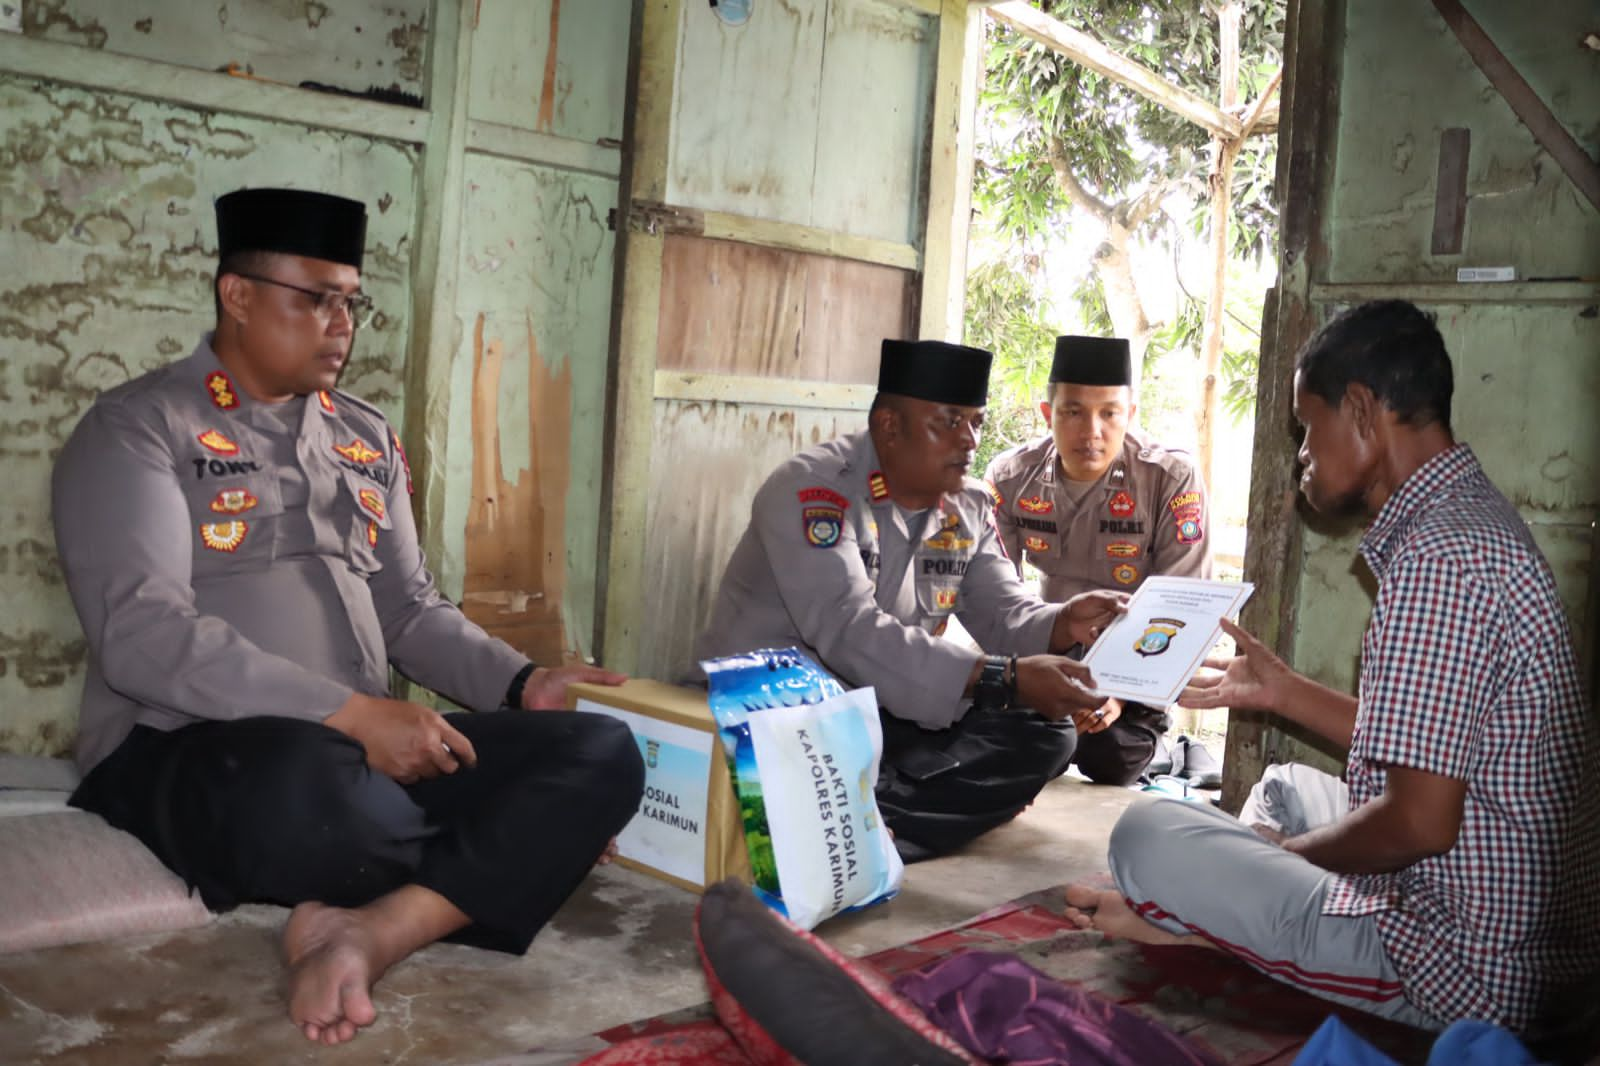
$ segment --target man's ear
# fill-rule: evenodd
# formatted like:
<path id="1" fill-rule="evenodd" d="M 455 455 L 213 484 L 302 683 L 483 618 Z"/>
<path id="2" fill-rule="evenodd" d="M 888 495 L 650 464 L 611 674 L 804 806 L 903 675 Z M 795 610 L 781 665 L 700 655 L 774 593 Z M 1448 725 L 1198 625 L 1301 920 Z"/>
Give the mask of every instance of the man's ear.
<path id="1" fill-rule="evenodd" d="M 870 414 L 869 421 L 870 427 L 874 433 L 883 443 L 891 443 L 899 437 L 900 423 L 899 412 L 889 405 L 884 404 Z"/>
<path id="2" fill-rule="evenodd" d="M 217 281 L 218 294 L 224 316 L 234 318 L 243 325 L 248 319 L 251 288 L 241 276 L 230 273 L 223 273 Z"/>
<path id="3" fill-rule="evenodd" d="M 1051 427 L 1053 423 L 1053 411 L 1052 404 L 1048 401 L 1041 401 L 1039 404 L 1039 409 L 1041 416 L 1047 427 Z"/>
<path id="4" fill-rule="evenodd" d="M 1361 437 L 1370 438 L 1377 430 L 1380 411 L 1380 404 L 1371 389 L 1363 383 L 1352 382 L 1347 385 L 1342 403 L 1348 406 L 1353 426 Z"/>

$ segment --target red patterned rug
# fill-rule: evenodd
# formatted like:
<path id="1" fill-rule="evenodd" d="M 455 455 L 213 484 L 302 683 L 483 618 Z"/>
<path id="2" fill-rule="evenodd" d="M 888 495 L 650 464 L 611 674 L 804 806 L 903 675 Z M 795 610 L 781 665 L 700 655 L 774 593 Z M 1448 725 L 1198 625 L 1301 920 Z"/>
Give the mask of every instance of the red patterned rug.
<path id="1" fill-rule="evenodd" d="M 1401 1063 L 1424 1062 L 1433 1035 L 1333 1005 L 1265 977 L 1222 952 L 1186 947 L 1159 947 L 1107 940 L 1101 934 L 1077 929 L 1063 916 L 1064 889 L 1058 888 L 1029 895 L 988 912 L 955 929 L 870 955 L 863 960 L 891 979 L 963 950 L 1009 951 L 1071 987 L 1088 991 L 1133 1009 L 1185 1038 L 1223 1062 L 1243 1066 L 1283 1066 L 1292 1062 L 1313 1032 L 1331 1014 L 1337 1014 L 1353 1029 Z M 615 1027 L 594 1035 L 611 1045 L 640 1037 L 679 1033 L 687 1037 L 714 1018 L 709 1004 Z"/>

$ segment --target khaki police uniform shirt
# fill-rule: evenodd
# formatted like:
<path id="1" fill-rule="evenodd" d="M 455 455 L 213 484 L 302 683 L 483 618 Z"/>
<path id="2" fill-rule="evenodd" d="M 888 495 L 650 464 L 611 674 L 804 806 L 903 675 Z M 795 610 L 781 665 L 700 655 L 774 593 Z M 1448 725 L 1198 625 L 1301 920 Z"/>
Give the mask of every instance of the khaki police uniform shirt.
<path id="1" fill-rule="evenodd" d="M 397 438 L 379 410 L 341 392 L 319 393 L 280 405 L 260 405 L 233 385 L 211 348 L 209 334 L 191 356 L 109 391 L 98 399 L 69 438 L 53 471 L 53 513 L 59 556 L 90 648 L 76 754 L 85 772 L 116 748 L 137 722 L 166 731 L 200 721 L 270 715 L 323 720 L 357 691 L 380 698 L 388 693 L 388 666 L 471 709 L 495 709 L 527 657 L 484 633 L 438 594 L 420 552 L 409 502 L 409 471 Z"/>
<path id="2" fill-rule="evenodd" d="M 941 638 L 950 616 L 955 615 L 979 645 L 991 654 L 1038 654 L 1047 650 L 1059 607 L 1042 602 L 1025 588 L 999 546 L 992 515 L 993 497 L 981 482 L 969 478 L 963 491 L 943 496 L 938 506 L 908 520 L 891 501 L 868 430 L 811 447 L 782 464 L 756 493 L 749 525 L 735 549 L 722 579 L 710 624 L 697 642 L 697 658 L 704 659 L 771 647 L 801 646 L 850 686 L 874 686 L 878 702 L 895 715 L 930 728 L 947 728 L 964 712 L 963 690 L 980 653 Z"/>
<path id="3" fill-rule="evenodd" d="M 1208 496 L 1198 472 L 1186 454 L 1156 445 L 1129 431 L 1114 463 L 1075 503 L 1072 497 L 1085 487 L 1065 480 L 1053 439 L 1050 435 L 1003 452 L 992 461 L 986 475 L 1000 501 L 995 512 L 999 535 L 1019 571 L 1024 558 L 1042 572 L 1041 593 L 1044 599 L 1058 603 L 1082 592 L 1098 589 L 1132 591 L 1149 574 L 1205 578 L 1212 577 Z"/>

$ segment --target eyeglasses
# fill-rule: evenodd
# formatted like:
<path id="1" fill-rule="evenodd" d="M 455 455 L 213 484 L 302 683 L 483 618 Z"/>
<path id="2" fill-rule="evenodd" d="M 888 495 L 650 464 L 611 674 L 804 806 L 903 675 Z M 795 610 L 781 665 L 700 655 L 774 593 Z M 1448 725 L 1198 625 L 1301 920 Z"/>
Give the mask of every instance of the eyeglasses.
<path id="1" fill-rule="evenodd" d="M 239 272 L 240 277 L 296 291 L 313 298 L 313 312 L 327 322 L 342 311 L 348 313 L 354 326 L 363 327 L 369 325 L 375 314 L 375 303 L 369 295 L 359 291 L 349 294 L 331 291 L 310 289 L 267 277 Z"/>

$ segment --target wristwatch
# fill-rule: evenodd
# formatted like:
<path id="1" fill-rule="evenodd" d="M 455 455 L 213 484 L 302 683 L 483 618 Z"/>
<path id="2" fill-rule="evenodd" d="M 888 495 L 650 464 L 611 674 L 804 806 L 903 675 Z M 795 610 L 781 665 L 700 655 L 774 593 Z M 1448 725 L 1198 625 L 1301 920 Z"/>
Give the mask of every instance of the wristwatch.
<path id="1" fill-rule="evenodd" d="M 986 656 L 978 679 L 974 687 L 973 706 L 981 710 L 1005 710 L 1012 705 L 1015 690 L 1014 657 L 996 656 Z"/>

